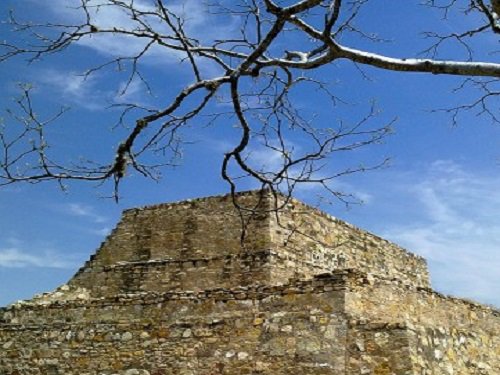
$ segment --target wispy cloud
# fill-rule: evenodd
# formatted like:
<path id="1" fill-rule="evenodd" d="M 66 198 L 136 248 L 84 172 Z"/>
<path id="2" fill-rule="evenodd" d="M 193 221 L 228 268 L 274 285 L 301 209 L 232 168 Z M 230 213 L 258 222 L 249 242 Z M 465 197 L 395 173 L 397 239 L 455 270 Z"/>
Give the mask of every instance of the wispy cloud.
<path id="1" fill-rule="evenodd" d="M 245 155 L 246 161 L 255 168 L 270 172 L 278 172 L 284 165 L 283 153 L 261 145 L 251 145 Z M 297 184 L 294 188 L 294 195 L 299 199 L 306 201 L 313 206 L 322 205 L 330 201 L 334 203 L 340 202 L 332 196 L 320 183 L 311 181 Z M 365 189 L 351 183 L 345 178 L 340 177 L 328 181 L 327 184 L 333 191 L 350 195 L 347 200 L 353 203 L 370 203 L 374 196 Z M 234 148 L 234 145 L 227 140 L 217 139 L 205 139 L 209 148 L 219 154 L 223 154 Z M 299 157 L 303 149 L 299 144 L 293 142 L 287 141 L 287 151 L 291 152 L 295 157 Z M 326 167 L 315 172 L 311 178 L 319 179 L 324 178 L 326 179 L 337 173 L 329 171 Z M 251 180 L 239 186 L 243 189 L 254 189 L 260 187 L 259 182 L 255 180 Z M 292 168 L 289 172 L 290 176 L 295 177 L 299 176 L 300 172 L 299 168 Z M 283 184 L 284 192 L 287 187 Z"/>
<path id="2" fill-rule="evenodd" d="M 207 7 L 197 0 L 170 1 L 166 6 L 172 12 L 184 20 L 183 28 L 186 34 L 203 42 L 233 36 L 239 27 L 238 21 L 233 17 L 226 17 L 226 22 L 210 22 L 215 16 L 207 12 Z M 145 38 L 115 34 L 97 34 L 82 38 L 78 41 L 79 45 L 92 49 L 103 55 L 116 57 L 121 56 L 132 56 L 142 51 L 148 42 Z M 132 31 L 143 26 L 134 19 L 125 6 L 112 5 L 108 0 L 94 0 L 87 3 L 93 24 L 98 28 L 114 28 Z M 52 0 L 46 4 L 57 19 L 68 23 L 82 22 L 84 13 L 79 8 L 80 2 L 75 0 Z M 162 47 L 154 43 L 145 55 L 147 63 L 155 64 L 178 63 L 186 56 L 182 52 Z M 151 16 L 147 21 L 149 25 L 159 33 L 166 35 L 172 34 L 165 23 L 157 17 Z M 134 0 L 134 8 L 138 10 L 155 12 L 155 8 L 150 1 Z M 124 0 L 123 4 L 131 3 Z M 200 64 L 204 65 L 201 59 Z"/>
<path id="3" fill-rule="evenodd" d="M 455 295 L 472 298 L 500 306 L 500 297 L 498 293 L 500 261 L 500 178 L 466 170 L 456 163 L 449 161 L 435 161 L 428 170 L 420 175 L 418 184 L 412 185 L 406 177 L 391 179 L 392 183 L 408 191 L 405 195 L 393 196 L 394 199 L 401 199 L 401 210 L 405 210 L 407 217 L 415 217 L 415 221 L 409 224 L 401 225 L 394 223 L 387 225 L 386 230 L 382 235 L 427 258 L 429 262 L 433 283 L 438 290 Z"/>
<path id="4" fill-rule="evenodd" d="M 53 250 L 45 250 L 38 254 L 30 253 L 22 249 L 15 247 L 9 247 L 5 248 L 0 248 L 0 267 L 11 268 L 25 268 L 29 267 L 50 268 L 70 269 L 78 266 L 78 262 L 74 258 Z"/>
<path id="5" fill-rule="evenodd" d="M 87 77 L 75 71 L 68 71 L 49 69 L 45 69 L 37 72 L 36 80 L 41 83 L 44 87 L 52 90 L 59 94 L 70 104 L 75 104 L 83 108 L 94 111 L 103 109 L 113 103 L 116 95 L 114 91 L 108 89 L 104 90 L 100 89 L 100 84 L 101 78 L 97 73 Z"/>
<path id="6" fill-rule="evenodd" d="M 62 97 L 66 103 L 64 104 L 74 105 L 92 111 L 106 110 L 112 105 L 126 103 L 133 103 L 146 106 L 154 99 L 150 96 L 145 84 L 139 79 L 134 79 L 130 82 L 124 80 L 120 82 L 115 86 L 110 83 L 108 77 L 100 73 L 96 73 L 86 76 L 80 72 L 50 69 L 38 69 L 32 79 L 44 86 L 45 91 L 48 89 L 54 92 L 58 98 Z"/>
<path id="7" fill-rule="evenodd" d="M 90 110 L 102 110 L 113 104 L 124 103 L 133 103 L 147 106 L 149 104 L 147 88 L 137 76 L 127 85 L 131 68 L 127 66 L 127 59 L 142 53 L 149 42 L 148 38 L 143 38 L 112 33 L 94 34 L 79 39 L 75 44 L 88 50 L 86 55 L 92 62 L 92 52 L 97 53 L 111 61 L 119 57 L 124 58 L 119 69 L 123 81 L 110 85 L 109 75 L 103 74 L 109 70 L 98 70 L 87 76 L 83 75 L 84 71 L 57 69 L 46 69 L 38 71 L 34 80 L 63 96 L 68 103 Z M 230 17 L 224 22 L 216 22 L 213 14 L 208 14 L 206 7 L 195 0 L 169 2 L 168 9 L 185 19 L 184 30 L 188 35 L 201 41 L 211 42 L 215 39 L 222 39 L 235 34 L 239 27 L 237 20 Z M 127 12 L 126 7 L 111 4 L 106 0 L 92 0 L 88 4 L 93 25 L 99 28 L 114 28 L 132 31 L 142 26 Z M 137 66 L 144 75 L 143 67 L 159 66 L 167 74 L 174 72 L 178 74 L 190 70 L 185 53 L 153 44 L 141 58 L 141 63 Z M 56 23 L 67 24 L 78 24 L 86 21 L 82 18 L 84 14 L 79 0 L 53 0 L 44 5 L 44 10 L 49 9 Z M 205 58 L 197 58 L 200 71 L 207 76 L 222 74 L 219 68 Z M 152 28 L 165 35 L 171 34 L 166 24 L 157 17 L 151 17 L 148 22 Z M 150 1 L 134 0 L 134 8 L 155 11 Z M 101 65 L 97 63 L 86 68 L 94 68 Z"/>
<path id="8" fill-rule="evenodd" d="M 69 215 L 76 216 L 86 218 L 97 224 L 108 222 L 107 218 L 97 213 L 94 208 L 88 205 L 83 204 L 79 203 L 70 203 L 65 206 L 65 209 Z"/>
<path id="9" fill-rule="evenodd" d="M 109 235 L 111 231 L 111 228 L 109 227 L 104 227 L 99 229 L 93 230 L 91 230 L 92 233 L 102 237 Z"/>
<path id="10" fill-rule="evenodd" d="M 246 157 L 248 162 L 255 166 L 258 170 L 259 169 L 270 171 L 279 171 L 283 166 L 285 161 L 283 153 L 273 149 L 263 146 L 258 147 L 252 147 L 248 152 Z"/>
<path id="11" fill-rule="evenodd" d="M 292 179 L 306 177 L 303 182 L 298 183 L 294 188 L 294 194 L 299 198 L 314 204 L 311 200 L 312 194 L 323 203 L 330 201 L 335 204 L 339 202 L 331 193 L 327 191 L 322 183 L 316 181 L 324 180 L 325 184 L 334 192 L 338 192 L 341 195 L 345 194 L 346 201 L 353 202 L 368 203 L 372 200 L 372 195 L 362 189 L 356 187 L 341 177 L 330 179 L 336 172 L 330 171 L 328 167 L 320 168 L 315 171 L 309 176 L 301 169 L 302 165 L 288 169 L 288 174 Z M 271 148 L 261 146 L 251 148 L 247 155 L 248 161 L 257 168 L 267 171 L 278 172 L 283 168 L 285 161 L 283 153 Z M 303 148 L 298 144 L 288 141 L 286 146 L 288 154 L 295 158 L 300 158 Z"/>

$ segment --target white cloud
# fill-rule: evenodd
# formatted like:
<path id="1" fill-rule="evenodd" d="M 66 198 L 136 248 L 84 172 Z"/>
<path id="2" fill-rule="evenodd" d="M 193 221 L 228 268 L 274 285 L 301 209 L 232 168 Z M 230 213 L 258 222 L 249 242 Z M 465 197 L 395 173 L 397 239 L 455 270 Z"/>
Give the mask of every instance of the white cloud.
<path id="1" fill-rule="evenodd" d="M 226 22 L 218 22 L 212 21 L 214 15 L 208 13 L 205 4 L 197 0 L 170 1 L 166 6 L 169 10 L 184 20 L 183 29 L 189 37 L 204 41 L 210 41 L 227 38 L 235 34 L 239 27 L 238 22 L 235 17 L 226 17 Z M 77 43 L 82 46 L 92 49 L 103 55 L 115 57 L 122 56 L 133 56 L 143 50 L 149 40 L 145 38 L 112 34 L 95 34 L 80 39 Z M 143 27 L 140 23 L 133 20 L 129 11 L 124 7 L 109 4 L 107 0 L 95 0 L 89 2 L 89 12 L 92 24 L 98 28 L 104 29 L 117 28 L 132 31 Z M 75 0 L 52 0 L 46 4 L 58 20 L 65 23 L 78 23 L 83 22 L 83 12 L 78 8 L 80 2 Z M 147 52 L 145 61 L 152 64 L 167 64 L 178 63 L 186 57 L 184 53 L 154 44 Z M 157 17 L 148 17 L 147 22 L 156 32 L 166 35 L 172 34 L 168 26 Z M 134 8 L 146 11 L 156 11 L 151 1 L 134 0 Z M 206 64 L 206 60 L 200 58 L 200 64 L 202 69 L 212 70 L 211 64 Z M 129 4 L 127 0 L 122 4 Z"/>
<path id="2" fill-rule="evenodd" d="M 95 234 L 99 236 L 104 237 L 109 235 L 112 229 L 109 227 L 102 227 L 104 228 L 93 230 L 92 229 L 91 233 Z"/>
<path id="3" fill-rule="evenodd" d="M 41 83 L 59 93 L 71 104 L 75 104 L 89 110 L 99 110 L 104 108 L 113 102 L 114 93 L 110 90 L 104 90 L 99 89 L 100 75 L 95 74 L 85 77 L 80 73 L 73 71 L 66 71 L 47 69 L 38 72 L 36 78 Z"/>
<path id="4" fill-rule="evenodd" d="M 261 169 L 264 171 L 279 171 L 283 166 L 285 161 L 282 153 L 267 147 L 252 147 L 250 151 L 248 151 L 247 155 L 247 159 L 250 164 L 255 166 L 257 169 Z"/>
<path id="5" fill-rule="evenodd" d="M 388 224 L 383 236 L 425 257 L 429 262 L 433 284 L 437 290 L 461 297 L 471 298 L 500 306 L 500 296 L 498 292 L 500 261 L 500 178 L 464 170 L 460 165 L 449 161 L 438 161 L 433 163 L 429 170 L 419 176 L 419 183 L 415 185 L 393 178 L 392 183 L 400 184 L 407 189 L 406 195 L 397 197 L 401 200 L 401 210 L 405 210 L 407 217 L 419 217 L 413 223 L 404 225 Z"/>
<path id="6" fill-rule="evenodd" d="M 124 103 L 132 103 L 147 106 L 150 97 L 147 92 L 147 88 L 140 79 L 134 79 L 128 84 L 128 80 L 123 80 L 114 87 L 110 87 L 109 79 L 104 74 L 96 73 L 86 76 L 76 71 L 69 71 L 48 69 L 37 70 L 36 76 L 33 79 L 44 85 L 44 88 L 48 88 L 57 93 L 58 97 L 62 97 L 64 101 L 71 105 L 75 105 L 88 110 L 95 111 L 107 109 L 110 105 Z"/>
<path id="7" fill-rule="evenodd" d="M 327 186 L 333 191 L 343 194 L 348 194 L 351 196 L 345 196 L 346 200 L 351 202 L 368 203 L 373 199 L 372 195 L 362 189 L 357 188 L 341 177 L 329 180 L 329 177 L 336 174 L 336 172 L 331 172 L 326 167 L 313 172 L 309 179 L 314 180 L 319 180 L 324 179 Z M 251 164 L 266 171 L 272 171 L 276 172 L 282 169 L 284 162 L 283 154 L 270 148 L 261 146 L 259 147 L 252 147 L 248 153 L 248 159 Z M 294 189 L 294 193 L 298 198 L 311 202 L 312 195 L 316 195 L 324 203 L 331 200 L 333 204 L 339 201 L 329 193 L 321 183 L 317 182 L 309 182 L 305 181 L 297 184 Z M 292 157 L 299 158 L 301 155 L 302 147 L 295 143 L 288 141 L 286 143 L 287 150 Z M 293 178 L 299 178 L 302 172 L 300 165 L 289 170 L 289 176 Z"/>
<path id="8" fill-rule="evenodd" d="M 134 103 L 139 104 L 144 103 L 144 92 L 145 87 L 143 82 L 138 79 L 134 79 L 129 84 L 128 81 L 121 82 L 119 86 L 114 101 L 117 103 Z"/>
<path id="9" fill-rule="evenodd" d="M 251 145 L 246 153 L 247 162 L 255 168 L 267 171 L 276 172 L 283 167 L 283 155 L 279 152 L 261 145 Z M 297 184 L 294 188 L 294 196 L 314 206 L 324 204 L 330 201 L 334 203 L 340 202 L 330 194 L 320 183 L 314 182 L 305 182 Z M 362 203 L 366 204 L 371 203 L 374 197 L 366 189 L 357 187 L 341 177 L 332 180 L 328 182 L 328 186 L 334 191 L 341 193 L 351 194 L 352 197 L 348 200 L 353 203 Z M 209 139 L 205 141 L 212 150 L 219 154 L 225 154 L 236 146 L 227 140 L 218 139 Z M 287 149 L 293 153 L 298 158 L 303 148 L 298 144 L 287 140 Z M 335 174 L 335 172 L 328 173 L 328 166 L 315 173 L 312 177 L 317 179 L 324 178 Z M 247 189 L 256 189 L 261 186 L 257 180 L 247 181 L 239 187 Z M 300 171 L 296 168 L 290 171 L 290 176 L 298 176 Z M 281 187 L 286 191 L 286 187 L 284 183 Z"/>
<path id="10" fill-rule="evenodd" d="M 38 254 L 32 254 L 16 247 L 8 247 L 6 248 L 0 248 L 0 267 L 11 268 L 24 268 L 29 267 L 52 268 L 69 269 L 77 267 L 78 262 L 63 254 L 56 252 L 57 251 L 46 250 Z"/>
<path id="11" fill-rule="evenodd" d="M 76 216 L 87 218 L 96 223 L 102 223 L 107 222 L 107 218 L 103 216 L 96 213 L 94 208 L 90 206 L 84 204 L 76 203 L 70 203 L 66 205 L 66 209 L 67 213 L 71 215 Z"/>
<path id="12" fill-rule="evenodd" d="M 45 69 L 37 72 L 35 79 L 61 94 L 67 102 L 89 110 L 102 110 L 113 104 L 122 103 L 149 104 L 143 99 L 147 97 L 146 88 L 136 76 L 127 88 L 126 92 L 122 93 L 131 69 L 124 59 L 121 73 L 125 74 L 125 80 L 109 88 L 108 70 L 98 70 L 87 76 L 83 75 L 84 71 L 53 69 Z M 227 22 L 216 22 L 213 18 L 197 0 L 169 2 L 168 9 L 185 19 L 184 30 L 189 35 L 206 42 L 232 35 L 238 30 L 237 20 L 233 17 L 229 17 Z M 108 58 L 110 61 L 118 57 L 132 57 L 141 52 L 148 42 L 148 38 L 143 38 L 105 33 L 107 34 L 95 34 L 79 39 L 76 44 Z M 131 31 L 140 26 L 123 7 L 111 5 L 105 0 L 95 0 L 88 3 L 90 11 L 91 23 L 99 28 L 119 28 Z M 156 66 L 161 68 L 165 74 L 177 74 L 191 69 L 184 53 L 154 44 L 140 60 L 148 66 Z M 53 0 L 44 5 L 44 9 L 49 9 L 55 19 L 53 23 L 70 24 L 85 23 L 79 0 Z M 222 73 L 219 67 L 205 58 L 198 58 L 199 68 L 204 76 L 211 77 Z M 166 25 L 153 17 L 148 21 L 151 27 L 167 35 L 169 34 Z M 154 9 L 150 1 L 134 0 L 134 7 L 144 10 Z M 93 61 L 95 56 L 85 53 L 89 61 Z M 86 68 L 95 68 L 97 64 L 91 64 Z M 94 7 L 98 4 L 107 4 L 107 6 Z M 146 66 L 142 65 L 138 69 L 142 69 Z"/>

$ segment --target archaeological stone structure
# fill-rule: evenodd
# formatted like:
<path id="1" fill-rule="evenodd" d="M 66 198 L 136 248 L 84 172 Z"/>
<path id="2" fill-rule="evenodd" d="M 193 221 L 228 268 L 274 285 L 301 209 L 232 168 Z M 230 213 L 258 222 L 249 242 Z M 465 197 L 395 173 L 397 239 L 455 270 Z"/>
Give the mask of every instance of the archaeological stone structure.
<path id="1" fill-rule="evenodd" d="M 239 193 L 235 198 L 242 209 L 236 210 L 232 196 L 212 197 L 127 210 L 116 227 L 90 259 L 67 284 L 54 291 L 0 309 L 0 375 L 165 375 L 237 375 L 241 374 L 298 375 L 500 375 L 500 311 L 466 300 L 444 296 L 431 289 L 425 260 L 393 244 L 293 199 L 278 197 L 279 213 L 274 212 L 276 201 L 269 192 Z"/>

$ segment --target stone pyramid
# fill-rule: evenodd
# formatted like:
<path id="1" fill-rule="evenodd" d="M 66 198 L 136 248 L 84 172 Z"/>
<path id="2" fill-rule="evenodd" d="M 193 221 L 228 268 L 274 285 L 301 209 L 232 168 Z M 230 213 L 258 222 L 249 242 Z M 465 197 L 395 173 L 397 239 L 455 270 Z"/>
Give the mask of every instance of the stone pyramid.
<path id="1" fill-rule="evenodd" d="M 425 260 L 381 238 L 366 232 L 297 201 L 280 197 L 278 203 L 284 207 L 277 214 L 273 211 L 275 200 L 266 192 L 245 192 L 237 195 L 238 204 L 245 209 L 236 210 L 231 196 L 213 197 L 127 210 L 119 223 L 97 251 L 67 284 L 50 293 L 0 309 L 0 375 L 36 374 L 123 375 L 315 374 L 348 375 L 445 375 L 500 374 L 500 311 L 462 299 L 443 296 L 431 289 Z"/>

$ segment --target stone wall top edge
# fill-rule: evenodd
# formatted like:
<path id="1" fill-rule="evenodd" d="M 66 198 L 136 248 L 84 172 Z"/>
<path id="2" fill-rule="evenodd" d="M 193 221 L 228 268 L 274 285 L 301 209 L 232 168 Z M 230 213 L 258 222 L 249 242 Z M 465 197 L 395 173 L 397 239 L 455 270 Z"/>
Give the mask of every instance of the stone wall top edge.
<path id="1" fill-rule="evenodd" d="M 180 259 L 176 258 L 170 258 L 152 259 L 141 261 L 119 261 L 113 264 L 101 268 L 105 270 L 111 270 L 119 268 L 128 268 L 159 265 L 187 263 L 206 262 L 211 262 L 221 260 L 263 258 L 270 256 L 279 256 L 280 254 L 270 249 L 257 250 L 259 251 L 244 252 L 233 254 L 227 253 L 223 253 L 223 255 L 207 257 L 185 258 Z"/>
<path id="2" fill-rule="evenodd" d="M 128 208 L 123 210 L 123 214 L 128 214 L 136 212 L 149 210 L 153 210 L 172 207 L 179 206 L 191 203 L 193 204 L 198 203 L 202 203 L 207 201 L 216 200 L 222 201 L 231 198 L 232 194 L 230 193 L 226 193 L 224 194 L 218 194 L 210 196 L 191 198 L 169 202 L 154 204 Z M 236 197 L 250 196 L 258 194 L 261 190 L 256 189 L 252 190 L 247 190 L 234 193 Z"/>
<path id="3" fill-rule="evenodd" d="M 345 221 L 327 213 L 327 212 L 303 202 L 295 198 L 291 198 L 289 202 L 304 207 L 306 210 L 311 211 L 331 221 L 355 231 L 361 234 L 366 235 L 372 238 L 390 245 L 405 253 L 409 256 L 417 259 L 427 263 L 425 258 L 406 249 L 397 244 L 375 234 Z"/>
<path id="4" fill-rule="evenodd" d="M 156 303 L 169 300 L 200 300 L 213 298 L 222 299 L 246 299 L 237 297 L 244 293 L 248 293 L 253 299 L 261 299 L 273 295 L 296 294 L 302 294 L 310 292 L 322 292 L 334 290 L 346 290 L 346 281 L 359 272 L 353 269 L 347 269 L 328 273 L 320 274 L 310 279 L 292 279 L 288 284 L 273 285 L 257 284 L 246 286 L 241 286 L 230 288 L 217 288 L 195 291 L 144 292 L 121 294 L 105 297 L 66 300 L 62 299 L 49 301 L 40 300 L 40 301 L 33 300 L 21 301 L 4 307 L 0 307 L 0 317 L 3 312 L 11 310 L 31 310 L 55 308 L 74 307 L 83 307 L 94 304 L 99 305 L 107 305 L 135 303 L 142 301 L 146 304 Z"/>
<path id="5" fill-rule="evenodd" d="M 355 287 L 365 287 L 376 284 L 389 284 L 408 291 L 414 291 L 446 301 L 467 306 L 475 310 L 482 310 L 500 318 L 500 309 L 494 306 L 482 304 L 468 299 L 447 295 L 428 288 L 418 287 L 405 283 L 398 279 L 386 278 L 380 275 L 371 274 L 355 269 L 342 269 L 315 275 L 312 279 L 291 279 L 288 284 L 272 285 L 257 284 L 246 286 L 240 286 L 232 288 L 218 288 L 196 291 L 146 292 L 114 295 L 110 297 L 103 297 L 85 300 L 56 300 L 49 303 L 32 300 L 22 301 L 0 308 L 0 316 L 4 311 L 22 309 L 43 309 L 51 306 L 60 307 L 70 305 L 84 306 L 90 303 L 106 304 L 136 302 L 145 298 L 160 299 L 195 299 L 213 298 L 216 294 L 222 298 L 244 292 L 253 293 L 253 297 L 268 296 L 275 294 L 281 294 L 285 291 L 298 294 L 315 291 L 315 286 L 337 285 L 348 291 Z"/>
<path id="6" fill-rule="evenodd" d="M 454 303 L 469 306 L 471 309 L 487 311 L 491 312 L 491 314 L 500 318 L 500 308 L 490 305 L 482 304 L 473 300 L 468 299 L 445 294 L 434 290 L 432 288 L 418 287 L 413 286 L 398 279 L 390 278 L 386 278 L 380 275 L 372 274 L 368 274 L 364 272 L 356 270 L 357 271 L 349 273 L 349 281 L 355 282 L 350 286 L 358 286 L 365 287 L 369 285 L 373 285 L 378 283 L 391 284 L 403 289 L 410 291 L 413 290 L 423 294 Z"/>
<path id="7" fill-rule="evenodd" d="M 289 259 L 280 252 L 273 249 L 264 249 L 258 251 L 235 253 L 237 254 L 226 254 L 218 256 L 208 257 L 186 258 L 181 259 L 173 258 L 152 259 L 143 261 L 134 261 L 130 262 L 126 261 L 118 262 L 108 266 L 103 266 L 98 269 L 101 271 L 111 271 L 116 269 L 129 268 L 151 267 L 172 264 L 181 264 L 192 263 L 196 267 L 196 263 L 206 263 L 223 260 L 247 260 L 264 259 L 270 257 L 274 257 L 283 260 Z M 325 269 L 325 267 L 321 267 L 320 265 L 299 260 L 295 260 L 296 263 L 305 265 L 311 269 L 323 271 L 323 273 L 331 273 L 340 272 L 346 268 L 330 270 Z"/>
<path id="8" fill-rule="evenodd" d="M 437 298 L 459 304 L 465 305 L 470 307 L 474 309 L 479 309 L 485 311 L 491 311 L 492 315 L 496 316 L 500 318 L 500 308 L 496 307 L 497 306 L 483 304 L 466 298 L 449 295 L 433 290 L 428 289 L 424 288 L 417 288 L 417 290 L 421 291 L 426 294 L 435 296 Z"/>

